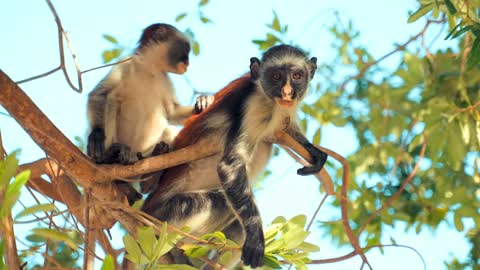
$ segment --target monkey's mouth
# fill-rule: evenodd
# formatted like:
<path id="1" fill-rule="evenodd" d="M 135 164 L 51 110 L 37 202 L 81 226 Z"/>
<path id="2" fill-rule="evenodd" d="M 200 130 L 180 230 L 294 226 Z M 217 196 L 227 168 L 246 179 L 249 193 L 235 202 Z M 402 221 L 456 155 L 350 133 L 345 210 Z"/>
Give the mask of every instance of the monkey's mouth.
<path id="1" fill-rule="evenodd" d="M 279 98 L 275 98 L 276 103 L 282 107 L 285 108 L 289 108 L 294 104 L 294 100 L 287 100 Z"/>
<path id="2" fill-rule="evenodd" d="M 185 62 L 180 62 L 179 64 L 178 62 L 177 68 L 177 72 L 178 74 L 182 74 L 186 72 L 188 68 L 188 62 L 184 63 Z"/>

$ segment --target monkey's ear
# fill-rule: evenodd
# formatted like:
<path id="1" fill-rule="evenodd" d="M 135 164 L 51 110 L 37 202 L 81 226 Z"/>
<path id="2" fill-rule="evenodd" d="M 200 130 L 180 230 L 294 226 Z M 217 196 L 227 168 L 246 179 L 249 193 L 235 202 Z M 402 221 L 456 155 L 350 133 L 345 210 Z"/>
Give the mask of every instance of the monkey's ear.
<path id="1" fill-rule="evenodd" d="M 250 71 L 251 77 L 253 80 L 257 80 L 260 76 L 260 67 L 261 63 L 259 59 L 255 57 L 251 57 L 253 58 L 250 58 Z"/>
<path id="2" fill-rule="evenodd" d="M 315 72 L 317 68 L 317 59 L 316 57 L 312 57 L 309 62 L 309 70 L 311 75 L 310 79 L 312 79 L 314 76 Z"/>

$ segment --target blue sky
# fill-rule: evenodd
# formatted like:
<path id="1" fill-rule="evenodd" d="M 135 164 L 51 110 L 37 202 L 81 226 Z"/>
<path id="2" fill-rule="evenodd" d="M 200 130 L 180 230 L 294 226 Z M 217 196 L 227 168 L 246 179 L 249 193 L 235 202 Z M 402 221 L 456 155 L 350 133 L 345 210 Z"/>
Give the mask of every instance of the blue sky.
<path id="1" fill-rule="evenodd" d="M 406 25 L 407 11 L 417 9 L 417 1 L 352 0 L 322 1 L 309 0 L 229 1 L 212 0 L 203 12 L 215 23 L 206 25 L 193 24 L 193 30 L 201 45 L 201 55 L 191 59 L 191 65 L 186 75 L 196 88 L 207 91 L 216 91 L 230 81 L 247 71 L 250 56 L 260 56 L 257 47 L 250 40 L 263 38 L 275 11 L 283 24 L 289 24 L 289 39 L 309 50 L 322 62 L 328 62 L 333 56 L 331 45 L 332 39 L 325 25 L 330 25 L 334 21 L 333 10 L 337 10 L 342 18 L 352 20 L 356 29 L 361 32 L 361 40 L 377 58 L 393 49 L 394 42 L 403 42 L 422 28 L 422 22 Z M 142 29 L 154 22 L 172 23 L 184 30 L 190 21 L 175 24 L 174 19 L 179 13 L 195 11 L 198 1 L 87 1 L 57 1 L 53 2 L 71 39 L 82 69 L 102 65 L 101 52 L 111 46 L 102 38 L 102 34 L 111 34 L 123 44 L 134 47 Z M 16 81 L 47 71 L 58 64 L 57 28 L 45 1 L 17 0 L 0 2 L 0 68 Z M 269 165 L 274 173 L 256 193 L 265 224 L 278 215 L 289 217 L 302 213 L 311 216 L 321 198 L 317 181 L 312 177 L 298 177 L 295 172 L 299 165 L 293 163 L 289 157 L 282 155 Z M 107 68 L 84 75 L 84 92 L 80 95 L 69 88 L 60 72 L 52 76 L 20 85 L 34 101 L 60 129 L 72 140 L 76 136 L 86 137 L 86 97 L 95 84 L 108 72 Z M 427 269 L 443 269 L 442 261 L 452 254 L 466 254 L 468 247 L 462 235 L 443 224 L 437 232 L 423 231 L 420 235 L 405 231 L 401 223 L 384 239 L 387 244 L 391 235 L 398 243 L 414 247 L 423 255 L 427 263 Z M 21 163 L 42 158 L 44 154 L 13 119 L 0 115 L 0 130 L 7 150 L 22 149 Z M 399 248 L 386 248 L 384 254 L 374 251 L 367 253 L 371 263 L 376 269 L 423 269 L 420 259 L 411 251 Z M 322 137 L 322 144 L 346 156 L 356 147 L 350 130 L 327 127 Z M 349 248 L 338 249 L 322 237 L 323 232 L 314 231 L 309 240 L 321 246 L 321 252 L 314 258 L 329 258 L 343 255 L 350 252 Z M 191 102 L 191 88 L 181 76 L 172 76 L 181 102 L 185 104 Z M 330 265 L 313 266 L 309 269 L 358 269 L 361 264 L 359 257 L 348 261 Z M 319 220 L 337 220 L 340 214 L 339 210 L 324 207 L 319 215 Z"/>

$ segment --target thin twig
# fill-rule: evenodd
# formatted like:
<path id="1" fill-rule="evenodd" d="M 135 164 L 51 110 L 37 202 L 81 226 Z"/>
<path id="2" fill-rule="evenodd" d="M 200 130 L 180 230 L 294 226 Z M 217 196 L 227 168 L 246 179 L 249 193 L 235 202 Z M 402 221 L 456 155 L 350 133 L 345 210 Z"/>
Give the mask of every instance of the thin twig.
<path id="1" fill-rule="evenodd" d="M 355 251 L 352 251 L 352 252 L 342 256 L 334 258 L 324 259 L 312 260 L 308 263 L 306 264 L 324 264 L 335 263 L 349 259 L 354 257 L 358 255 Z M 399 247 L 409 249 L 413 251 L 418 255 L 422 262 L 424 266 L 424 269 L 426 269 L 426 263 L 423 257 L 419 251 L 412 247 L 406 245 L 392 244 L 388 245 L 384 245 L 380 244 L 381 245 L 371 245 L 364 248 L 362 250 L 367 251 L 373 248 L 397 247 Z"/>
<path id="2" fill-rule="evenodd" d="M 426 24 L 422 30 L 417 34 L 413 36 L 403 44 L 399 45 L 393 50 L 386 54 L 376 60 L 366 63 L 360 70 L 357 75 L 353 75 L 347 78 L 339 87 L 339 91 L 343 92 L 345 88 L 346 84 L 353 80 L 357 80 L 363 77 L 365 74 L 371 67 L 376 65 L 388 58 L 394 54 L 400 51 L 404 51 L 409 44 L 421 37 L 425 35 L 426 31 L 430 25 L 430 24 L 435 23 L 444 23 L 445 19 L 435 21 L 437 20 L 428 20 Z"/>
<path id="3" fill-rule="evenodd" d="M 96 70 L 111 66 L 117 65 L 131 60 L 132 58 L 130 57 L 128 57 L 120 61 L 108 64 L 107 64 L 92 68 L 83 71 L 82 70 L 80 74 L 83 74 Z"/>
<path id="4" fill-rule="evenodd" d="M 65 32 L 60 19 L 56 10 L 50 0 L 45 0 L 47 4 L 55 19 L 57 25 L 57 29 L 58 42 L 60 61 L 59 66 L 47 72 L 25 79 L 15 82 L 19 84 L 27 82 L 51 75 L 57 71 L 62 70 L 65 78 L 70 87 L 74 90 L 80 93 L 82 92 L 83 88 L 80 65 L 79 65 L 77 57 L 73 50 L 73 47 L 71 43 L 67 33 Z M 78 77 L 78 88 L 73 84 L 66 68 L 66 63 L 65 59 L 63 39 L 64 37 L 74 62 Z"/>
<path id="5" fill-rule="evenodd" d="M 329 149 L 324 148 L 320 146 L 316 146 L 321 150 L 327 154 L 341 163 L 343 168 L 342 180 L 341 193 L 340 203 L 341 209 L 342 223 L 344 227 L 347 236 L 349 240 L 355 251 L 370 268 L 373 269 L 369 263 L 359 243 L 358 237 L 354 234 L 353 230 L 350 225 L 349 220 L 350 222 L 348 211 L 348 188 L 350 185 L 350 166 L 348 162 L 344 157 L 337 153 Z"/>
<path id="6" fill-rule="evenodd" d="M 51 70 L 41 74 L 28 78 L 18 81 L 15 83 L 20 84 L 24 83 L 34 80 L 44 77 L 45 77 L 52 74 L 61 69 L 61 68 L 60 64 L 59 66 Z"/>
<path id="7" fill-rule="evenodd" d="M 325 194 L 322 199 L 315 211 L 309 223 L 306 228 L 307 232 L 310 229 L 315 219 L 318 214 L 319 211 L 323 205 L 329 195 L 330 194 Z"/>

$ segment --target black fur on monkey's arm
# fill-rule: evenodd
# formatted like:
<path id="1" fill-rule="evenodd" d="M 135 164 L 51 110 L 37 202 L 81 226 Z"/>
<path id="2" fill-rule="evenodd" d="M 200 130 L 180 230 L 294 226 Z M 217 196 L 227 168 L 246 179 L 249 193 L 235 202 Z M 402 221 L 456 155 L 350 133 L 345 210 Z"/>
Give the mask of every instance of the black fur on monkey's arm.
<path id="1" fill-rule="evenodd" d="M 237 137 L 233 140 L 227 140 L 225 153 L 217 168 L 219 177 L 227 198 L 234 211 L 236 212 L 240 219 L 245 231 L 245 240 L 242 249 L 242 260 L 245 265 L 255 268 L 263 265 L 263 261 L 265 245 L 264 236 L 260 214 L 254 200 L 252 191 L 247 178 L 246 164 L 240 152 L 245 151 L 245 149 L 239 149 L 249 144 L 243 142 Z"/>
<path id="2" fill-rule="evenodd" d="M 291 123 L 287 129 L 284 131 L 288 134 L 305 148 L 311 156 L 313 160 L 312 165 L 301 168 L 297 170 L 297 174 L 302 175 L 302 176 L 307 175 L 316 174 L 320 172 L 324 165 L 327 159 L 328 155 L 316 147 L 306 139 L 306 137 L 301 133 L 299 129 L 296 125 Z"/>

